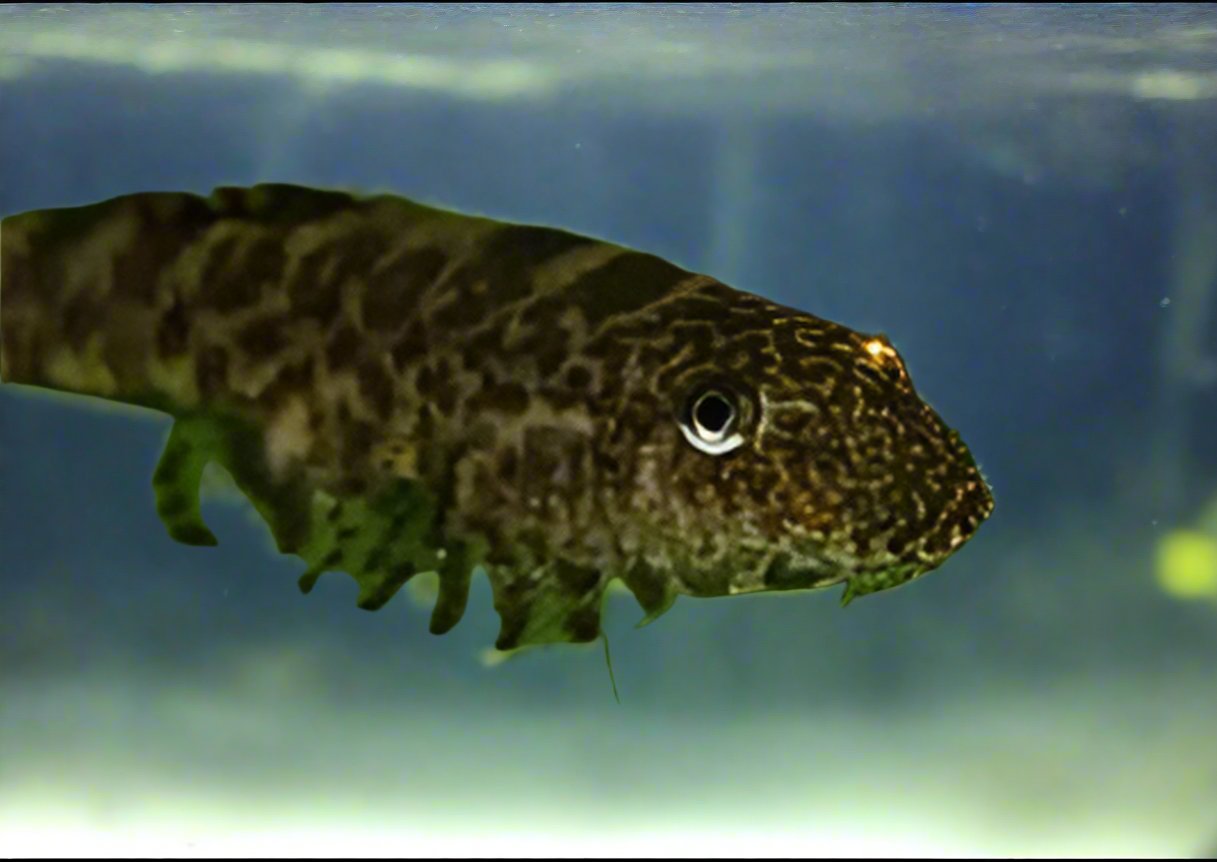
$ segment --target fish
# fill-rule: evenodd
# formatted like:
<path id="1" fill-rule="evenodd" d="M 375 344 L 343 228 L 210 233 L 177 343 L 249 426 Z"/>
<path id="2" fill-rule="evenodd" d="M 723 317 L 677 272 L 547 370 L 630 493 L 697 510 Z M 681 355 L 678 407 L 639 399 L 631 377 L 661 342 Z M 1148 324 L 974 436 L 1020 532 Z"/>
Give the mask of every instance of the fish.
<path id="1" fill-rule="evenodd" d="M 570 231 L 463 214 L 393 195 L 263 182 L 209 193 L 142 191 L 83 206 L 32 210 L 0 220 L 0 380 L 164 412 L 174 419 L 152 479 L 156 510 L 173 540 L 200 547 L 218 543 L 200 515 L 200 484 L 208 464 L 222 466 L 267 525 L 277 549 L 307 563 L 298 585 L 306 594 L 324 572 L 346 572 L 358 584 L 357 606 L 376 611 L 421 572 L 439 575 L 429 631 L 443 635 L 463 617 L 474 572 L 488 576 L 500 622 L 497 650 L 597 640 L 606 590 L 625 586 L 643 610 L 642 626 L 662 616 L 678 596 L 711 597 L 844 586 L 843 601 L 897 587 L 936 569 L 969 540 L 994 509 L 993 493 L 966 445 L 915 390 L 903 359 L 886 335 L 858 331 L 734 288 L 648 253 Z"/>

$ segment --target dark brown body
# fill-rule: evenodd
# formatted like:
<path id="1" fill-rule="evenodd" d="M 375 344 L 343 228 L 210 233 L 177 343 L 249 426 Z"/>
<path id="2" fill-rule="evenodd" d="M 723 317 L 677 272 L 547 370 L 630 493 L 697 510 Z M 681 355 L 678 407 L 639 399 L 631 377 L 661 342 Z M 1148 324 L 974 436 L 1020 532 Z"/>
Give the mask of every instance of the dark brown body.
<path id="1" fill-rule="evenodd" d="M 448 588 L 437 631 L 459 619 L 471 567 L 486 565 L 504 623 L 498 646 L 595 638 L 607 580 L 620 576 L 654 617 L 679 593 L 702 595 L 812 587 L 847 580 L 854 594 L 896 585 L 942 563 L 991 512 L 991 497 L 964 445 L 917 396 L 900 359 L 887 342 L 741 292 L 643 253 L 565 232 L 456 215 L 389 196 L 362 198 L 289 186 L 219 189 L 210 199 L 174 193 L 132 195 L 84 208 L 27 213 L 3 221 L 0 290 L 2 379 L 150 406 L 180 417 L 182 449 L 159 474 L 162 516 L 185 537 L 198 531 L 192 464 L 208 457 L 224 462 L 270 521 L 282 549 L 304 555 L 312 574 L 339 567 L 359 578 L 368 606 L 377 606 L 417 570 L 441 568 Z M 737 398 L 746 446 L 711 456 L 686 443 L 677 425 L 689 394 L 712 384 Z"/>

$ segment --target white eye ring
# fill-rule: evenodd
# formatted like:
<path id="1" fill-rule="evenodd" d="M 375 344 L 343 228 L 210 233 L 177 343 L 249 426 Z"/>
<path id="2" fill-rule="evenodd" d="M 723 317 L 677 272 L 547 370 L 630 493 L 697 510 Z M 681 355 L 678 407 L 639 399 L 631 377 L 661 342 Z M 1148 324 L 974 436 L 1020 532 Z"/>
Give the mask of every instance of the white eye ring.
<path id="1" fill-rule="evenodd" d="M 687 441 L 700 451 L 713 455 L 720 455 L 738 448 L 745 440 L 739 432 L 739 410 L 731 398 L 718 390 L 710 389 L 698 396 L 679 425 Z"/>

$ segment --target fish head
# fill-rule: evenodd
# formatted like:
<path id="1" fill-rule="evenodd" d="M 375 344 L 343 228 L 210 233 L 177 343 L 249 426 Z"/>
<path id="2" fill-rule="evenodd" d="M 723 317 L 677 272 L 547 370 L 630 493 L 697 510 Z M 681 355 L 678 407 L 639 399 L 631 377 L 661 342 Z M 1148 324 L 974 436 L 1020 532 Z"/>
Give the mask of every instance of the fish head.
<path id="1" fill-rule="evenodd" d="M 965 443 L 917 393 L 902 358 L 886 336 L 863 333 L 716 283 L 665 303 L 668 340 L 638 377 L 638 388 L 657 405 L 651 432 L 636 458 L 636 492 L 630 504 L 635 515 L 667 526 L 652 530 L 656 546 L 681 547 L 679 569 L 690 572 L 687 593 L 718 594 L 820 587 L 847 581 L 846 599 L 900 585 L 940 566 L 975 533 L 994 508 L 992 493 Z"/>

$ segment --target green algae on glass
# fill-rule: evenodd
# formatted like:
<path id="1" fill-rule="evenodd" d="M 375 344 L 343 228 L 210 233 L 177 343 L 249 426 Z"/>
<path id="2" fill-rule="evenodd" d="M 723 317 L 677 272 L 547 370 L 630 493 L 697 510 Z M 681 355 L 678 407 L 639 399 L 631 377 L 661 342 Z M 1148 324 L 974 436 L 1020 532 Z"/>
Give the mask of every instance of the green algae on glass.
<path id="1" fill-rule="evenodd" d="M 845 599 L 898 586 L 936 568 L 962 546 L 992 511 L 992 497 L 965 444 L 916 393 L 903 361 L 886 336 L 864 334 L 689 272 L 657 257 L 565 231 L 460 215 L 388 195 L 367 196 L 268 184 L 215 190 L 209 198 L 185 193 L 135 193 L 89 206 L 12 215 L 0 225 L 0 376 L 6 381 L 152 407 L 176 418 L 153 481 L 158 511 L 173 538 L 191 545 L 216 544 L 199 511 L 198 490 L 208 463 L 223 466 L 268 525 L 280 551 L 303 558 L 305 593 L 325 571 L 345 571 L 359 583 L 359 606 L 374 611 L 419 573 L 439 573 L 431 631 L 446 632 L 463 616 L 473 570 L 486 571 L 501 622 L 498 649 L 599 638 L 602 599 L 610 583 L 619 580 L 638 600 L 647 622 L 661 616 L 677 595 L 716 596 L 846 585 Z"/>

